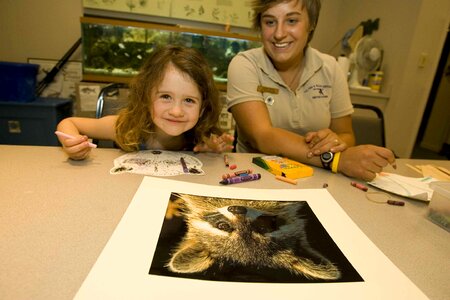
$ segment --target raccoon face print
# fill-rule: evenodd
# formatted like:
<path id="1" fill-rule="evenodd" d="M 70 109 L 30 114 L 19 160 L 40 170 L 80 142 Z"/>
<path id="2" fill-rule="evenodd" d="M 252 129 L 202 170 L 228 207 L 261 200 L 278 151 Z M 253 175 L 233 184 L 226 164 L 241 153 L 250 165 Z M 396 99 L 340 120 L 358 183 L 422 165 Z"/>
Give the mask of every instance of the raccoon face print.
<path id="1" fill-rule="evenodd" d="M 250 267 L 257 267 L 282 268 L 297 276 L 303 276 L 310 279 L 337 280 L 341 275 L 339 269 L 320 253 L 311 247 L 307 239 L 305 229 L 306 220 L 299 212 L 305 202 L 265 201 L 256 201 L 207 197 L 184 194 L 176 194 L 178 198 L 183 200 L 182 214 L 187 224 L 187 231 L 180 243 L 176 246 L 167 265 L 170 271 L 178 273 L 194 273 L 206 271 L 214 264 L 218 266 L 237 264 Z"/>

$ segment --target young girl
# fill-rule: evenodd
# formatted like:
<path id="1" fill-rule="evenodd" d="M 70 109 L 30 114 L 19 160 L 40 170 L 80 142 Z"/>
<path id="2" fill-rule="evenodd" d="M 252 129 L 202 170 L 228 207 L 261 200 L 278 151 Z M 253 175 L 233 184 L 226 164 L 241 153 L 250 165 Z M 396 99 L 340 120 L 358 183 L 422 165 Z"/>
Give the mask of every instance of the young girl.
<path id="1" fill-rule="evenodd" d="M 63 120 L 57 126 L 58 131 L 74 136 L 74 138 L 67 138 L 58 136 L 64 150 L 70 158 L 78 160 L 86 159 L 92 149 L 87 141 L 88 137 L 99 139 L 113 140 L 123 150 L 128 152 L 147 149 L 172 150 L 183 150 L 199 152 L 209 151 L 220 152 L 232 150 L 233 136 L 221 132 L 217 125 L 221 107 L 218 91 L 215 86 L 212 73 L 202 55 L 195 50 L 176 46 L 167 46 L 152 53 L 130 85 L 129 104 L 116 115 L 103 117 L 99 119 L 71 117 Z"/>

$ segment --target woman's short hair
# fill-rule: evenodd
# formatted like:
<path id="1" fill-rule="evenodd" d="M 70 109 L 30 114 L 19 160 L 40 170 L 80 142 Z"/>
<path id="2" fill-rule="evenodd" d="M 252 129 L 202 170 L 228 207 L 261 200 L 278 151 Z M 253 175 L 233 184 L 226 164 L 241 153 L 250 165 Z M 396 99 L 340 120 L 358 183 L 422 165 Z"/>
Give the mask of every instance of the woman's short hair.
<path id="1" fill-rule="evenodd" d="M 270 8 L 276 5 L 284 2 L 286 3 L 292 1 L 300 2 L 302 8 L 305 7 L 309 18 L 310 26 L 309 30 L 308 43 L 312 40 L 315 28 L 316 28 L 319 16 L 321 7 L 321 0 L 252 0 L 252 6 L 254 14 L 252 21 L 252 25 L 253 29 L 257 31 L 261 31 L 261 17 L 264 12 Z"/>

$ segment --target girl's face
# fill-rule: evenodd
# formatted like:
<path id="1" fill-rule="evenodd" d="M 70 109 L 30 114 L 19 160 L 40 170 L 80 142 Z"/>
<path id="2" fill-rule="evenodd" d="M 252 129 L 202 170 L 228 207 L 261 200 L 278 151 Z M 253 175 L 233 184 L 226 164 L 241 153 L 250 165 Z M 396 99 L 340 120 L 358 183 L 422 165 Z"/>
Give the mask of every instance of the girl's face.
<path id="1" fill-rule="evenodd" d="M 160 85 L 152 92 L 152 101 L 153 103 L 151 112 L 157 135 L 165 135 L 173 137 L 178 136 L 191 129 L 195 126 L 198 121 L 202 104 L 202 96 L 195 82 L 186 74 L 181 72 L 170 63 L 165 71 L 165 75 Z"/>
<path id="2" fill-rule="evenodd" d="M 307 12 L 305 8 L 301 9 L 301 0 L 293 0 L 288 2 L 282 2 L 275 5 L 262 13 L 261 20 L 262 40 L 265 50 L 277 69 L 280 69 L 300 63 L 303 57 L 303 51 L 307 43 L 309 31 L 309 20 Z"/>

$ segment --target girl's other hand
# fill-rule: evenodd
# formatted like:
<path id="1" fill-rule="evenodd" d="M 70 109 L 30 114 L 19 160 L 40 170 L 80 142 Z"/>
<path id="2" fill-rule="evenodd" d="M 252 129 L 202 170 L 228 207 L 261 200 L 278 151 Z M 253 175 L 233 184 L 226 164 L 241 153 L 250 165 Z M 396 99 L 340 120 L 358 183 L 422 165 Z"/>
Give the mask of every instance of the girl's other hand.
<path id="1" fill-rule="evenodd" d="M 224 133 L 220 136 L 215 135 L 217 134 L 211 134 L 209 138 L 204 138 L 202 142 L 196 145 L 193 150 L 195 152 L 214 152 L 219 153 L 231 151 L 233 149 L 233 145 L 232 144 L 235 138 L 231 135 L 226 133 Z"/>

